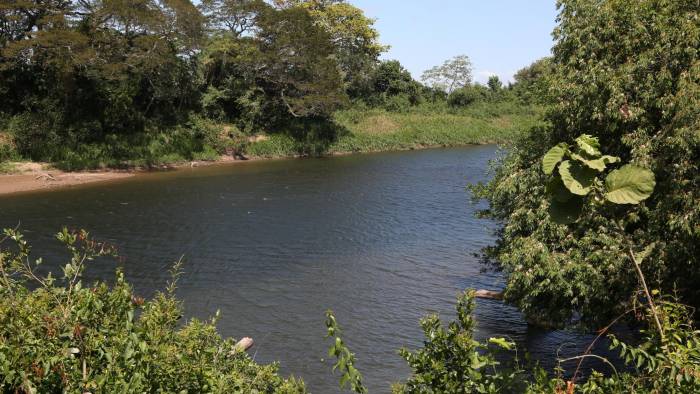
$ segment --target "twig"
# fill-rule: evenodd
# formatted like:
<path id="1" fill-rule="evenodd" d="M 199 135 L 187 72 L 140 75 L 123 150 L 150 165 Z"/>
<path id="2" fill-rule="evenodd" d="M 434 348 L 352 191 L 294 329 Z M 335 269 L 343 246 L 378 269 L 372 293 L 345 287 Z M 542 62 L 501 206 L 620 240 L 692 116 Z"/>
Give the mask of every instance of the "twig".
<path id="1" fill-rule="evenodd" d="M 563 363 L 569 361 L 590 357 L 598 359 L 608 364 L 615 373 L 615 375 L 619 377 L 619 375 L 616 369 L 612 363 L 604 357 L 592 354 L 588 354 L 590 355 L 584 355 L 576 356 L 564 359 L 559 359 L 558 361 L 559 363 Z"/>

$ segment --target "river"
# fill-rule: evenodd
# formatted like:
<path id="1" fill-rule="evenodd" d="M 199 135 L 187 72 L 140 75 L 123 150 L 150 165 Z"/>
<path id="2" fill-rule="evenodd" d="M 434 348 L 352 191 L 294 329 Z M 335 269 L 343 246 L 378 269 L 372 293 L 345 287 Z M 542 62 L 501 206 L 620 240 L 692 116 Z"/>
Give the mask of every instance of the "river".
<path id="1" fill-rule="evenodd" d="M 282 374 L 300 376 L 314 394 L 339 392 L 327 355 L 328 340 L 324 339 L 324 310 L 333 308 L 371 393 L 387 393 L 391 383 L 406 378 L 410 372 L 396 351 L 403 346 L 413 349 L 423 344 L 418 319 L 431 312 L 451 320 L 457 293 L 468 287 L 497 289 L 503 286 L 500 274 L 485 270 L 476 253 L 494 242 L 495 223 L 475 218 L 474 213 L 485 205 L 471 203 L 466 184 L 487 180 L 488 161 L 498 155 L 496 146 L 472 147 L 358 155 L 331 158 L 260 161 L 145 174 L 127 180 L 0 197 L 0 227 L 20 226 L 33 244 L 36 255 L 46 256 L 48 267 L 57 267 L 65 253 L 52 237 L 63 225 L 88 229 L 94 237 L 115 243 L 125 258 L 120 264 L 140 295 L 149 296 L 166 285 L 170 265 L 184 255 L 184 271 L 177 294 L 184 302 L 187 317 L 207 318 L 220 309 L 219 332 L 228 337 L 252 336 L 256 344 L 251 353 L 259 363 L 280 362 Z M 517 310 L 496 301 L 480 300 L 477 307 L 478 339 L 507 335 L 548 365 L 559 353 L 574 354 L 584 347 L 592 336 L 568 331 L 548 331 L 527 327 Z M 116 264 L 102 262 L 88 267 L 87 280 L 113 278 Z"/>

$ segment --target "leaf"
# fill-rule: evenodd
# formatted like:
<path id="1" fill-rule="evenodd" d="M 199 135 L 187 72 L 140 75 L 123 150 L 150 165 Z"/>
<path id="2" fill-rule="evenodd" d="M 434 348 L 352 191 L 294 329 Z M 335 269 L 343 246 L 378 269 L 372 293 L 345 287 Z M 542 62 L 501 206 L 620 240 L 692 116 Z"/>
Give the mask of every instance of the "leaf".
<path id="1" fill-rule="evenodd" d="M 542 160 L 542 164 L 544 173 L 548 175 L 552 174 L 556 166 L 564 157 L 568 150 L 567 145 L 563 143 L 561 143 L 556 146 L 550 149 L 544 156 Z"/>
<path id="2" fill-rule="evenodd" d="M 584 134 L 576 138 L 576 143 L 582 151 L 591 156 L 596 157 L 600 157 L 601 154 L 600 149 L 600 143 L 597 137 L 594 137 L 590 135 Z"/>
<path id="3" fill-rule="evenodd" d="M 491 337 L 493 338 L 489 338 L 488 342 L 492 344 L 496 345 L 501 348 L 507 350 L 511 350 L 514 346 L 514 344 L 504 338 L 497 337 Z"/>
<path id="4" fill-rule="evenodd" d="M 618 157 L 606 155 L 600 158 L 596 159 L 588 159 L 582 156 L 583 155 L 574 154 L 570 157 L 582 163 L 586 166 L 599 172 L 605 171 L 607 164 L 615 163 L 621 161 Z"/>
<path id="5" fill-rule="evenodd" d="M 653 172 L 647 169 L 633 165 L 625 165 L 619 169 L 612 171 L 606 178 L 605 183 L 606 189 L 605 198 L 609 201 L 618 204 L 637 204 L 651 196 L 655 187 L 655 176 Z"/>
<path id="6" fill-rule="evenodd" d="M 549 213 L 551 220 L 558 224 L 569 224 L 574 222 L 579 219 L 583 206 L 583 199 L 576 197 L 568 201 L 562 202 L 554 200 L 550 200 Z"/>
<path id="7" fill-rule="evenodd" d="M 581 165 L 577 163 L 566 160 L 561 163 L 559 167 L 559 171 L 562 181 L 568 190 L 577 195 L 584 196 L 589 193 L 596 175 L 595 171 Z"/>
<path id="8" fill-rule="evenodd" d="M 574 196 L 564 185 L 560 177 L 552 177 L 547 184 L 545 188 L 546 193 L 553 199 L 559 202 L 565 202 L 569 200 Z"/>

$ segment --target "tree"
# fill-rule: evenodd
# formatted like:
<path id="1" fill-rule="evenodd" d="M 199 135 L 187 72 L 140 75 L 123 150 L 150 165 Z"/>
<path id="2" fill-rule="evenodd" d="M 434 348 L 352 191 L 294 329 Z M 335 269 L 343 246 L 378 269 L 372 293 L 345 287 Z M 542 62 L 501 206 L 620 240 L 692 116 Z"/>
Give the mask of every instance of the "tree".
<path id="1" fill-rule="evenodd" d="M 342 77 L 338 69 L 338 65 L 333 56 L 334 50 L 329 34 L 317 25 L 307 10 L 297 7 L 278 10 L 270 9 L 263 13 L 259 19 L 260 32 L 257 37 L 259 41 L 261 56 L 258 77 L 264 90 L 292 117 L 318 117 L 327 118 L 347 100 L 343 87 Z"/>
<path id="2" fill-rule="evenodd" d="M 260 11 L 264 9 L 267 5 L 261 0 L 203 0 L 200 5 L 200 9 L 207 19 L 207 24 L 210 30 L 226 30 L 235 36 L 238 37 L 248 33 L 252 33 L 255 28 L 255 20 Z"/>
<path id="3" fill-rule="evenodd" d="M 550 126 L 535 128 L 514 147 L 508 158 L 503 161 L 492 182 L 474 191 L 491 202 L 487 215 L 506 222 L 497 245 L 486 252 L 507 277 L 506 299 L 520 307 L 532 322 L 555 325 L 569 324 L 576 315 L 580 322 L 594 326 L 624 311 L 639 281 L 628 258 L 619 258 L 630 242 L 636 245 L 649 245 L 643 264 L 650 289 L 678 294 L 682 303 L 700 306 L 700 189 L 700 135 L 697 131 L 700 122 L 700 52 L 693 50 L 700 41 L 699 10 L 695 1 L 640 1 L 633 4 L 620 0 L 566 0 L 560 2 L 560 23 L 556 29 L 551 74 L 547 78 L 547 90 L 553 104 L 546 118 Z M 561 142 L 572 144 L 581 133 L 599 138 L 611 156 L 654 171 L 657 180 L 656 193 L 621 220 L 613 219 L 617 206 L 606 206 L 612 215 L 599 216 L 583 215 L 574 226 L 566 227 L 549 220 L 548 205 L 542 203 L 546 189 L 540 169 L 545 147 Z M 617 230 L 621 225 L 629 235 L 629 240 L 619 237 Z"/>
<path id="4" fill-rule="evenodd" d="M 471 83 L 472 79 L 472 66 L 469 57 L 465 55 L 460 55 L 446 61 L 440 66 L 436 66 L 424 72 L 421 79 L 425 84 L 445 91 L 449 93 L 457 89 L 465 86 Z"/>
<path id="5" fill-rule="evenodd" d="M 548 88 L 547 79 L 553 72 L 553 64 L 551 58 L 545 57 L 534 62 L 530 65 L 519 70 L 514 76 L 515 82 L 513 86 L 514 92 L 522 99 L 527 102 L 543 103 L 547 103 L 548 99 Z"/>
<path id="6" fill-rule="evenodd" d="M 343 0 L 276 0 L 275 4 L 280 8 L 299 7 L 307 9 L 317 25 L 321 27 L 330 35 L 335 51 L 339 66 L 343 72 L 347 90 L 354 97 L 358 97 L 364 94 L 370 82 L 369 77 L 373 68 L 377 65 L 379 56 L 383 52 L 389 48 L 379 43 L 379 33 L 374 27 L 375 20 L 367 17 L 361 9 L 350 4 Z"/>
<path id="7" fill-rule="evenodd" d="M 496 93 L 500 91 L 502 89 L 503 85 L 498 76 L 494 75 L 493 75 L 489 77 L 487 84 L 488 87 L 492 93 Z"/>

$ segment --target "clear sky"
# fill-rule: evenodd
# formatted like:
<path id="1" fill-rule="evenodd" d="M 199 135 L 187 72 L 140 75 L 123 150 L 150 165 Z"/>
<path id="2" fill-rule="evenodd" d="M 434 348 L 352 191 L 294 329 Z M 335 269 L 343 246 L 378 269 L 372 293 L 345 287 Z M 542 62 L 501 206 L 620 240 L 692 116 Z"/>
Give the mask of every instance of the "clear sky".
<path id="1" fill-rule="evenodd" d="M 555 19 L 557 14 L 555 0 L 348 0 L 354 5 L 364 10 L 367 16 L 377 19 L 376 26 L 380 33 L 382 43 L 392 47 L 382 58 L 399 60 L 416 78 L 420 78 L 423 71 L 441 63 L 454 56 L 464 54 L 470 56 L 474 69 L 474 80 L 485 83 L 489 75 L 497 74 L 503 81 L 512 80 L 512 76 L 516 71 L 542 57 L 549 55 L 552 44 L 551 32 L 555 26 Z"/>

